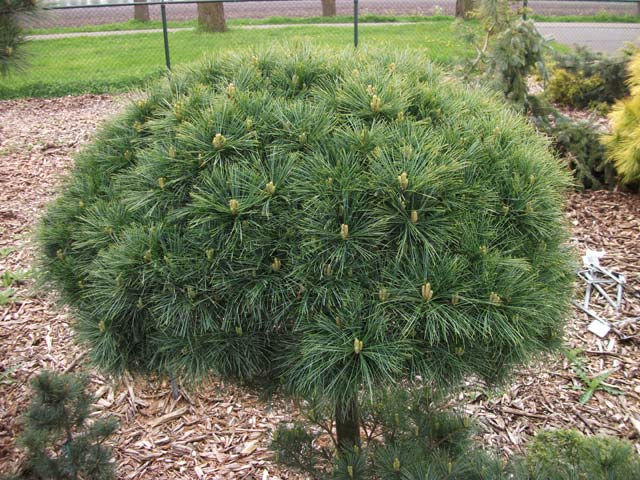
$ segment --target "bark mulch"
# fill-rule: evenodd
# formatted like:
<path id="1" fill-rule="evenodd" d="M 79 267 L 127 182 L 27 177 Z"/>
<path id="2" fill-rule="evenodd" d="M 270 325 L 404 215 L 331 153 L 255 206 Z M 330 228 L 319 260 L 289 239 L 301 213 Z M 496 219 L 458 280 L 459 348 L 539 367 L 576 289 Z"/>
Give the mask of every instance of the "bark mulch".
<path id="1" fill-rule="evenodd" d="M 603 433 L 633 440 L 640 452 L 640 321 L 640 196 L 601 191 L 570 194 L 566 213 L 573 230 L 572 241 L 581 255 L 586 248 L 607 251 L 603 265 L 627 276 L 626 300 L 620 312 L 615 312 L 596 296 L 591 304 L 597 312 L 612 321 L 631 320 L 619 328 L 622 335 L 612 333 L 602 340 L 586 330 L 591 320 L 576 309 L 566 329 L 566 344 L 574 353 L 574 361 L 562 355 L 546 357 L 523 369 L 497 391 L 470 380 L 456 398 L 457 406 L 473 416 L 479 423 L 480 435 L 487 445 L 507 454 L 521 452 L 528 438 L 541 428 L 577 428 L 586 433 Z M 23 455 L 15 446 L 15 437 L 20 432 L 19 418 L 29 401 L 29 379 L 41 370 L 81 371 L 86 363 L 85 351 L 73 341 L 70 316 L 64 307 L 55 304 L 55 296 L 36 288 L 27 271 L 33 268 L 35 251 L 30 238 L 34 224 L 72 163 L 72 155 L 90 139 L 99 123 L 121 109 L 129 99 L 122 97 L 88 95 L 53 99 L 37 99 L 0 102 L 0 272 L 18 273 L 13 296 L 4 304 L 0 296 L 0 474 L 15 470 Z M 171 398 L 171 385 L 161 380 L 126 377 L 115 381 L 90 370 L 90 379 L 97 399 L 95 415 L 114 415 L 120 420 L 120 430 L 111 442 L 117 459 L 119 479 L 219 479 L 228 478 L 291 479 L 304 477 L 275 466 L 267 447 L 272 429 L 281 421 L 290 421 L 296 409 L 292 403 L 280 398 L 263 399 L 250 390 L 214 378 L 196 389 L 182 389 L 178 400 Z M 617 395 L 598 389 L 585 405 L 579 401 L 587 386 L 575 372 L 580 368 L 588 379 L 611 371 L 604 384 L 620 392 Z M 28 274 L 20 281 L 21 271 Z"/>

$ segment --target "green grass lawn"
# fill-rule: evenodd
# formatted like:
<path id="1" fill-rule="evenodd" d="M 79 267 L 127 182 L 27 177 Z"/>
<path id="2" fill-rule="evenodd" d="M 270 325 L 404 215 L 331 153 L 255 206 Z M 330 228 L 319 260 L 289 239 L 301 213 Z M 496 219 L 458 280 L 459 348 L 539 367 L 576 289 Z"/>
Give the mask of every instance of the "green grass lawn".
<path id="1" fill-rule="evenodd" d="M 164 70 L 164 55 L 162 33 L 148 33 L 29 41 L 25 47 L 30 59 L 30 66 L 24 73 L 16 74 L 0 80 L 0 98 L 12 98 L 28 96 L 54 96 L 92 92 L 96 93 L 122 91 L 142 84 L 155 76 L 160 76 Z M 348 48 L 353 45 L 353 29 L 344 27 L 309 27 L 293 26 L 273 29 L 233 29 L 221 34 L 201 33 L 194 30 L 170 33 L 171 65 L 179 65 L 196 60 L 208 52 L 231 49 L 261 47 L 286 42 L 300 41 L 331 47 Z M 413 48 L 424 49 L 432 60 L 440 63 L 453 64 L 472 54 L 470 47 L 465 43 L 450 21 L 435 21 L 409 25 L 360 26 L 360 45 L 364 47 L 386 45 L 395 49 Z"/>
<path id="2" fill-rule="evenodd" d="M 106 24 L 65 27 L 36 28 L 28 30 L 27 34 L 40 34 L 86 32 L 157 29 L 162 28 L 161 21 L 157 20 L 142 22 L 133 19 L 125 22 Z M 249 25 L 288 25 L 330 23 L 353 23 L 353 17 L 349 15 L 326 17 L 321 16 L 309 17 L 289 17 L 275 16 L 257 19 L 229 19 L 226 24 L 230 27 Z M 573 15 L 551 16 L 532 14 L 531 16 L 535 21 L 546 22 L 570 22 L 574 23 L 583 22 L 610 23 L 640 23 L 640 16 L 626 14 L 621 15 L 602 12 L 594 15 Z M 419 15 L 388 15 L 364 14 L 359 17 L 360 23 L 395 23 L 399 22 L 420 23 L 444 22 L 449 23 L 453 21 L 455 17 L 444 15 L 435 15 L 431 16 Z M 167 25 L 171 28 L 193 28 L 197 27 L 197 21 L 194 19 L 182 21 L 169 21 Z"/>
<path id="3" fill-rule="evenodd" d="M 144 22 L 133 20 L 117 23 L 68 27 L 33 28 L 28 30 L 26 34 L 40 34 L 86 32 L 103 31 L 134 30 L 157 29 L 162 28 L 161 20 L 152 20 Z M 312 17 L 292 17 L 274 16 L 257 19 L 230 19 L 226 21 L 227 27 L 254 25 L 285 25 L 347 23 L 353 23 L 353 15 L 340 15 L 331 17 L 316 16 Z M 365 14 L 358 17 L 360 23 L 413 23 L 452 22 L 455 17 L 443 15 L 434 16 L 414 15 L 387 15 Z M 181 21 L 167 21 L 169 28 L 195 28 L 197 24 L 197 19 Z"/>

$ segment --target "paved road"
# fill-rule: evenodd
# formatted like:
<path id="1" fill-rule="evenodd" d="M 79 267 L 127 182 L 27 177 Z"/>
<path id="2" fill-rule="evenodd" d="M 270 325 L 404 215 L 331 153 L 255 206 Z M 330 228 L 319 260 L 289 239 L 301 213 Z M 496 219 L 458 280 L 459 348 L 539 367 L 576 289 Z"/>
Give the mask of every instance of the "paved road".
<path id="1" fill-rule="evenodd" d="M 602 23 L 537 23 L 537 27 L 544 36 L 551 36 L 560 43 L 571 45 L 583 45 L 588 47 L 593 50 L 608 53 L 614 53 L 621 48 L 623 48 L 627 42 L 631 42 L 640 45 L 639 41 L 640 37 L 640 24 Z"/>
<path id="2" fill-rule="evenodd" d="M 321 15 L 321 0 L 293 0 L 289 1 L 273 0 L 262 1 L 237 3 L 225 3 L 225 14 L 228 19 L 239 18 L 262 18 L 270 16 L 300 17 Z M 78 26 L 90 24 L 100 24 L 121 22 L 133 18 L 133 6 L 126 7 L 88 8 L 50 11 L 47 18 L 38 22 L 37 26 Z M 569 14 L 580 15 L 593 14 L 603 11 L 620 14 L 637 14 L 636 3 L 589 2 L 560 0 L 531 0 L 528 5 L 537 13 L 550 15 Z M 439 12 L 452 15 L 455 8 L 455 0 L 360 0 L 360 14 L 374 13 L 379 14 L 431 14 Z M 168 4 L 167 9 L 168 20 L 173 21 L 196 18 L 196 4 Z M 337 11 L 338 15 L 350 15 L 353 11 L 353 0 L 336 0 Z M 160 19 L 160 6 L 149 6 L 152 19 Z"/>

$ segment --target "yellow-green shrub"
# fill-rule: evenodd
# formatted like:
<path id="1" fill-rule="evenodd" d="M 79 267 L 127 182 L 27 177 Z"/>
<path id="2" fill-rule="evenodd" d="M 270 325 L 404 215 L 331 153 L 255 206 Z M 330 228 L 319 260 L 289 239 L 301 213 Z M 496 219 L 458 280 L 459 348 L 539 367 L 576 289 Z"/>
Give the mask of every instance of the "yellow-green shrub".
<path id="1" fill-rule="evenodd" d="M 629 90 L 626 84 L 627 72 L 627 65 L 633 52 L 627 50 L 614 56 L 592 51 L 584 47 L 579 47 L 567 53 L 554 52 L 552 56 L 549 82 L 545 89 L 545 96 L 552 102 L 575 108 L 592 108 L 601 104 L 610 105 L 616 101 L 629 95 Z"/>
<path id="2" fill-rule="evenodd" d="M 611 124 L 611 134 L 603 136 L 603 142 L 607 148 L 608 158 L 613 161 L 623 182 L 630 183 L 640 180 L 640 53 L 636 53 L 629 65 L 629 75 L 628 84 L 630 88 L 631 95 L 625 99 L 618 101 L 614 106 L 609 116 Z"/>
<path id="3" fill-rule="evenodd" d="M 562 68 L 556 68 L 551 77 L 546 92 L 551 100 L 559 104 L 581 108 L 587 107 L 594 103 L 597 103 L 600 92 L 604 89 L 605 82 L 600 75 L 586 76 L 584 72 L 580 71 L 574 73 Z"/>

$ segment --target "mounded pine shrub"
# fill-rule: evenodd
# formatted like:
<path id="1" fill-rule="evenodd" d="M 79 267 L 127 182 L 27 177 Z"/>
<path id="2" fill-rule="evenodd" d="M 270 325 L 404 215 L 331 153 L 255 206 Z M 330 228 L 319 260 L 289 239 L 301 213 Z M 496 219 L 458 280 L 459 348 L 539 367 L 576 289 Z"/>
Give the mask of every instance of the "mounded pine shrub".
<path id="1" fill-rule="evenodd" d="M 106 127 L 80 156 L 61 194 L 44 215 L 39 235 L 45 272 L 75 313 L 77 333 L 90 347 L 94 362 L 105 370 L 155 372 L 195 379 L 211 374 L 283 386 L 296 395 L 318 399 L 335 410 L 339 442 L 350 445 L 358 442 L 358 400 L 379 387 L 419 376 L 435 385 L 451 386 L 470 373 L 494 380 L 504 375 L 511 366 L 558 345 L 571 291 L 571 264 L 562 214 L 563 194 L 570 178 L 529 124 L 486 92 L 467 88 L 440 74 L 418 54 L 371 51 L 332 53 L 304 48 L 215 57 L 169 78 Z"/>

